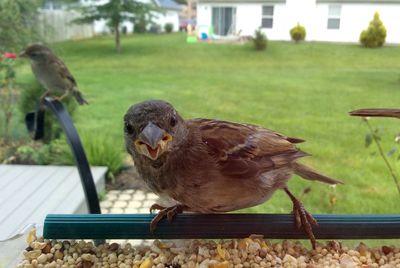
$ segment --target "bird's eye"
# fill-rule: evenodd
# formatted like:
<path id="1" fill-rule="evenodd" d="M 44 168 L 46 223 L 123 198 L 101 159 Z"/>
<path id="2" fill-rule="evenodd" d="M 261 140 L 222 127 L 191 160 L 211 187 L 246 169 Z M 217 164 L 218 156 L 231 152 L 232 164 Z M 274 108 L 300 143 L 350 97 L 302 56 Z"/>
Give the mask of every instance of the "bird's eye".
<path id="1" fill-rule="evenodd" d="M 170 125 L 173 127 L 176 125 L 177 121 L 176 116 L 175 115 L 171 117 L 170 121 Z"/>
<path id="2" fill-rule="evenodd" d="M 129 134 L 130 135 L 134 134 L 135 131 L 133 126 L 131 124 L 127 123 L 125 123 L 125 127 L 123 128 L 125 128 L 125 132 Z"/>

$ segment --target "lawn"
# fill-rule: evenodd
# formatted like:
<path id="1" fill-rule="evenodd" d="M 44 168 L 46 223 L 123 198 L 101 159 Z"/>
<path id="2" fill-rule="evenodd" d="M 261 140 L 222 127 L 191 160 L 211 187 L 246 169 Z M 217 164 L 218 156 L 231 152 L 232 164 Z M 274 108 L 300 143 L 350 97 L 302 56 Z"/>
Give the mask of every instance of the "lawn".
<path id="1" fill-rule="evenodd" d="M 123 150 L 122 117 L 130 105 L 148 99 L 163 99 L 172 103 L 185 118 L 206 117 L 258 124 L 285 134 L 307 140 L 298 147 L 313 155 L 301 161 L 330 176 L 343 180 L 345 184 L 333 188 L 294 177 L 288 185 L 298 197 L 305 188 L 311 186 L 312 192 L 303 198 L 305 206 L 313 213 L 400 213 L 399 196 L 392 180 L 382 161 L 376 153 L 375 145 L 366 150 L 364 140 L 367 129 L 361 119 L 349 117 L 347 113 L 353 109 L 365 107 L 398 107 L 400 103 L 400 47 L 385 47 L 381 49 L 364 49 L 357 45 L 340 44 L 269 42 L 267 51 L 253 52 L 251 45 L 207 44 L 186 44 L 184 34 L 169 35 L 136 35 L 122 38 L 122 54 L 114 53 L 112 37 L 99 37 L 94 39 L 66 42 L 55 45 L 55 50 L 64 60 L 71 70 L 90 105 L 78 108 L 75 117 L 77 128 L 86 140 L 101 134 L 115 144 L 115 148 Z M 269 202 L 249 210 L 254 211 L 286 213 L 291 211 L 291 203 L 283 192 L 278 192 Z M 387 152 L 395 145 L 393 136 L 398 132 L 399 122 L 393 119 L 374 119 L 371 123 L 384 129 L 383 146 Z M 19 80 L 27 82 L 33 78 L 27 63 L 18 70 Z M 400 163 L 393 158 L 392 163 L 400 170 Z M 334 205 L 330 199 L 337 199 Z"/>

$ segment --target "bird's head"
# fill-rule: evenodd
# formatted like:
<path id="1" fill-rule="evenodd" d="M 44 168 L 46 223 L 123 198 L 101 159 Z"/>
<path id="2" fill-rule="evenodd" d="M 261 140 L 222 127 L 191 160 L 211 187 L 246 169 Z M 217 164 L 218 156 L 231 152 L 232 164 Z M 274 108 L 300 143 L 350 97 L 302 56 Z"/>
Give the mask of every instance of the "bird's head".
<path id="1" fill-rule="evenodd" d="M 127 150 L 132 156 L 138 156 L 142 155 L 154 161 L 158 159 L 162 156 L 176 148 L 182 143 L 187 135 L 187 128 L 184 121 L 177 112 L 172 105 L 164 101 L 154 100 L 137 103 L 130 107 L 124 117 L 124 130 L 125 142 Z"/>
<path id="2" fill-rule="evenodd" d="M 28 58 L 34 61 L 44 61 L 46 60 L 48 56 L 52 54 L 51 50 L 47 47 L 41 44 L 32 44 L 34 45 L 29 45 L 29 46 L 25 48 L 25 50 L 20 53 L 19 56 L 22 57 Z"/>

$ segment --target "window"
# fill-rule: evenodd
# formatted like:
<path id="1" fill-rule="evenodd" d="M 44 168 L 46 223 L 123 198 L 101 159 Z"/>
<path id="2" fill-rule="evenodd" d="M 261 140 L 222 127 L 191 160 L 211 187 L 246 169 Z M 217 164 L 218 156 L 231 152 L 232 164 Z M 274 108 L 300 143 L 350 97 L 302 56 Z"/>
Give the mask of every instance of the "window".
<path id="1" fill-rule="evenodd" d="M 264 28 L 273 28 L 273 20 L 274 10 L 274 6 L 263 6 L 262 9 L 262 18 L 261 27 Z"/>
<path id="2" fill-rule="evenodd" d="M 328 17 L 327 28 L 330 29 L 338 29 L 340 28 L 340 24 L 341 6 L 339 5 L 329 5 L 328 10 Z"/>

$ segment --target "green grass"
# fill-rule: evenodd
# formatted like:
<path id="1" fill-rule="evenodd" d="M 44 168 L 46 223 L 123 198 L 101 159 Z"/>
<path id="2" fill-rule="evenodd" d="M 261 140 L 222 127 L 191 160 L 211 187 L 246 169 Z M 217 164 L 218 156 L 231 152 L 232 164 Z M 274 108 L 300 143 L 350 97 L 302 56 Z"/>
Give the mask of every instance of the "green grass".
<path id="1" fill-rule="evenodd" d="M 349 117 L 347 113 L 353 109 L 365 107 L 398 107 L 400 103 L 400 47 L 385 47 L 381 49 L 364 49 L 357 45 L 306 43 L 269 42 L 265 52 L 254 52 L 251 45 L 186 44 L 184 34 L 168 35 L 137 35 L 122 38 L 122 54 L 114 53 L 112 37 L 101 37 L 89 40 L 73 41 L 57 44 L 55 49 L 68 65 L 90 105 L 78 108 L 75 114 L 76 124 L 83 138 L 106 133 L 113 141 L 116 149 L 123 150 L 122 117 L 130 105 L 148 99 L 163 99 L 172 103 L 185 118 L 204 117 L 259 124 L 290 136 L 303 138 L 308 141 L 298 147 L 314 155 L 302 161 L 328 175 L 343 180 L 345 184 L 334 188 L 293 177 L 288 186 L 298 196 L 305 187 L 311 186 L 313 191 L 302 199 L 306 207 L 313 213 L 400 213 L 400 197 L 387 170 L 379 156 L 372 153 L 376 151 L 374 144 L 368 151 L 364 146 L 364 137 L 367 131 L 365 124 L 358 118 Z M 291 203 L 283 192 L 277 192 L 269 202 L 249 210 L 261 212 L 291 212 Z M 394 144 L 393 139 L 399 128 L 399 122 L 393 119 L 373 119 L 372 125 L 384 127 L 383 147 L 388 151 Z M 19 69 L 18 76 L 23 81 L 29 81 L 32 75 L 27 64 Z M 335 195 L 337 200 L 334 206 L 330 205 L 329 195 Z M 399 169 L 399 163 L 393 160 L 393 164 Z"/>

